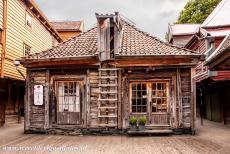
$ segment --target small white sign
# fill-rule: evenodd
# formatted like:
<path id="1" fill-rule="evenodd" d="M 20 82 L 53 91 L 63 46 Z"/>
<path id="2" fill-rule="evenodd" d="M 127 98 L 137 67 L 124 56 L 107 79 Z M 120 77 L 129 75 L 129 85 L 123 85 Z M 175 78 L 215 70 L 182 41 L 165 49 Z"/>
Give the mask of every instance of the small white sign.
<path id="1" fill-rule="evenodd" d="M 43 105 L 43 86 L 41 85 L 34 85 L 34 105 Z"/>

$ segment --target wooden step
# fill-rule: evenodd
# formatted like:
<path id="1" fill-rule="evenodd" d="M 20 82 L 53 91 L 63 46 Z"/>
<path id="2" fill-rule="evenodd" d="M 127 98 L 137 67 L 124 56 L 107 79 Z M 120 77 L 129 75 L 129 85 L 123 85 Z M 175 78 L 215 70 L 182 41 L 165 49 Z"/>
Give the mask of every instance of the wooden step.
<path id="1" fill-rule="evenodd" d="M 117 118 L 117 115 L 98 115 L 99 118 Z"/>
<path id="2" fill-rule="evenodd" d="M 98 78 L 100 79 L 117 79 L 117 76 L 102 76 L 100 77 Z"/>
<path id="3" fill-rule="evenodd" d="M 101 91 L 98 93 L 103 94 L 117 94 L 117 91 Z"/>
<path id="4" fill-rule="evenodd" d="M 97 107 L 100 109 L 117 109 L 117 106 L 112 106 L 114 107 Z"/>
<path id="5" fill-rule="evenodd" d="M 99 68 L 99 71 L 116 71 L 120 69 L 117 68 Z"/>
<path id="6" fill-rule="evenodd" d="M 99 124 L 99 127 L 117 127 L 117 124 Z"/>
<path id="7" fill-rule="evenodd" d="M 99 84 L 99 87 L 117 87 L 119 85 L 115 84 Z"/>
<path id="8" fill-rule="evenodd" d="M 153 125 L 148 125 L 144 126 L 147 128 L 145 129 L 154 130 L 167 130 L 171 128 L 170 125 L 156 124 L 151 124 Z"/>
<path id="9" fill-rule="evenodd" d="M 98 99 L 98 101 L 117 101 L 117 99 Z"/>

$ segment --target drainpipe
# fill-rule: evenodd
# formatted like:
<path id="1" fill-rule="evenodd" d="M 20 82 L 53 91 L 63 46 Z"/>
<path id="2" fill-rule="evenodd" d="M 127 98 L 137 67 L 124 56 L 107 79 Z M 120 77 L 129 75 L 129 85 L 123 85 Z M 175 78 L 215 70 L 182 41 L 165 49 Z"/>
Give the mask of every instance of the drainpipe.
<path id="1" fill-rule="evenodd" d="M 2 43 L 1 41 L 2 45 L 2 49 L 1 62 L 1 72 L 0 77 L 3 78 L 4 76 L 4 66 L 6 51 L 6 38 L 7 22 L 7 0 L 3 0 L 3 24 L 2 39 Z"/>

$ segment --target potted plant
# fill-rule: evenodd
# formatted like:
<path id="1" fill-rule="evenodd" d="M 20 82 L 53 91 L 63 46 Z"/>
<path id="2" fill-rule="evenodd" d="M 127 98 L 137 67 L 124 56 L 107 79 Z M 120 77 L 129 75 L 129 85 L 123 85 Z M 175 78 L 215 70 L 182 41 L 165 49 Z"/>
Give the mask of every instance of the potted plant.
<path id="1" fill-rule="evenodd" d="M 137 127 L 137 118 L 133 116 L 129 119 L 130 127 L 131 132 L 132 131 L 136 131 Z"/>
<path id="2" fill-rule="evenodd" d="M 139 127 L 139 131 L 144 131 L 145 130 L 146 118 L 147 117 L 143 116 L 139 118 L 138 121 Z"/>

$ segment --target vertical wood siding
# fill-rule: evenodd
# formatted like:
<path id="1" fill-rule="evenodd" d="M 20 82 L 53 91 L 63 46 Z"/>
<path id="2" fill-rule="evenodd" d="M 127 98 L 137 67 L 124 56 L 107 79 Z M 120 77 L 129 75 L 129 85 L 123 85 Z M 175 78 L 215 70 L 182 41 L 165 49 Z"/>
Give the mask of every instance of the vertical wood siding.
<path id="1" fill-rule="evenodd" d="M 23 56 L 23 43 L 25 43 L 31 47 L 31 53 L 41 52 L 42 51 L 52 47 L 55 44 L 57 44 L 57 41 L 54 42 L 54 38 L 46 29 L 35 16 L 31 13 L 32 17 L 33 15 L 32 22 L 32 28 L 27 27 L 25 24 L 25 18 L 27 10 L 24 4 L 17 0 L 8 0 L 7 21 L 7 28 L 6 49 L 6 59 L 4 69 L 4 76 L 7 77 L 18 79 L 22 79 L 21 75 L 17 72 L 13 63 L 14 60 Z M 20 68 L 23 72 L 25 75 L 25 70 L 24 68 Z"/>
<path id="2" fill-rule="evenodd" d="M 45 99 L 45 95 L 43 95 L 43 102 L 44 104 L 41 106 L 35 106 L 34 103 L 34 94 L 33 96 L 34 85 L 43 85 L 44 92 L 42 93 L 45 94 L 45 89 L 46 83 L 45 85 L 46 79 L 46 75 L 45 71 L 37 71 L 35 72 L 31 72 L 30 75 L 30 83 L 28 89 L 30 92 L 30 94 L 29 99 L 27 103 L 29 103 L 29 119 L 30 127 L 41 128 L 43 129 L 45 124 Z"/>
<path id="3" fill-rule="evenodd" d="M 182 96 L 182 111 L 183 127 L 188 128 L 191 126 L 191 116 L 193 116 L 191 112 L 192 108 L 191 103 L 191 73 L 190 69 L 181 69 L 181 75 L 180 73 L 181 79 Z"/>
<path id="4" fill-rule="evenodd" d="M 99 88 L 98 86 L 99 82 L 98 77 L 99 75 L 98 70 L 90 70 L 89 75 L 88 73 L 89 79 L 90 85 L 89 83 L 90 89 L 90 98 L 89 98 L 90 100 L 88 108 L 89 108 L 89 112 L 90 112 L 89 116 L 87 120 L 90 120 L 88 121 L 89 127 L 93 128 L 97 128 L 99 123 L 98 118 L 98 104 L 99 92 Z"/>

